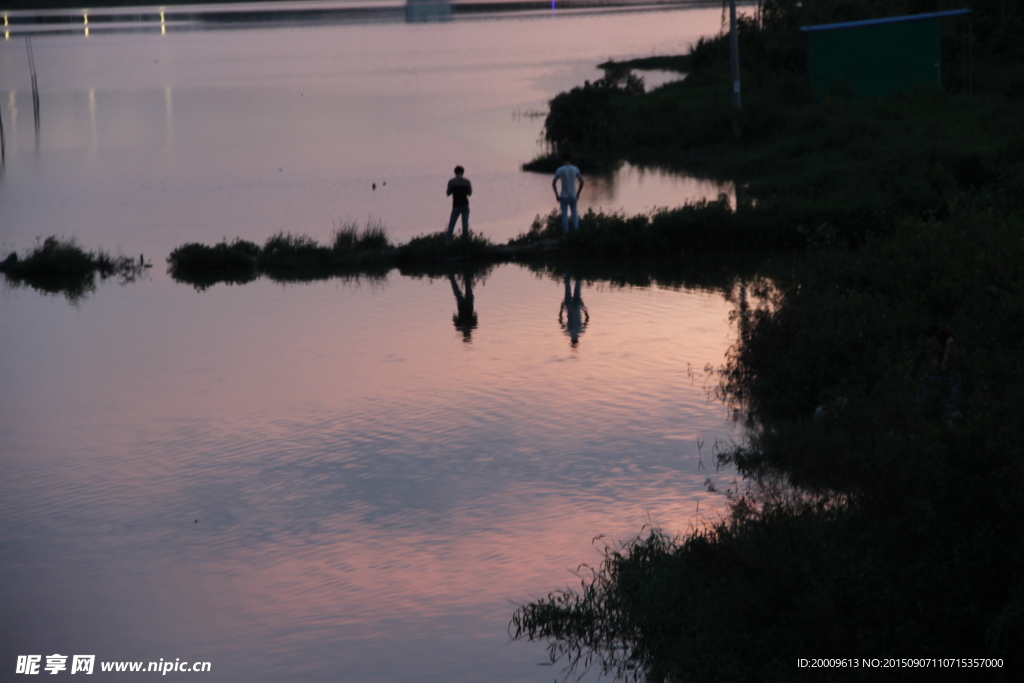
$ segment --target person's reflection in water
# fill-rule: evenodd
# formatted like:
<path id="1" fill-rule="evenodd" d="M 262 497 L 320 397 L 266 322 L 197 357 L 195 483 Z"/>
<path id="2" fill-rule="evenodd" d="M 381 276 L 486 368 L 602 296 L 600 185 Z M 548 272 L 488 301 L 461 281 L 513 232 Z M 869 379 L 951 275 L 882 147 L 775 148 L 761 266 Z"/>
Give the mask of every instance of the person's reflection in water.
<path id="1" fill-rule="evenodd" d="M 571 346 L 575 349 L 579 343 L 579 339 L 589 322 L 589 313 L 581 298 L 581 280 L 576 277 L 574 291 L 571 287 L 571 273 L 566 273 L 564 280 L 564 299 L 561 305 L 559 315 L 559 322 L 563 330 L 570 338 Z"/>
<path id="2" fill-rule="evenodd" d="M 457 304 L 457 312 L 453 317 L 453 322 L 456 329 L 462 332 L 464 342 L 470 344 L 472 332 L 477 326 L 478 320 L 474 307 L 474 295 L 472 289 L 472 276 L 468 271 L 463 273 L 463 279 L 465 287 L 465 294 L 461 291 L 454 274 L 449 274 L 449 279 Z"/>

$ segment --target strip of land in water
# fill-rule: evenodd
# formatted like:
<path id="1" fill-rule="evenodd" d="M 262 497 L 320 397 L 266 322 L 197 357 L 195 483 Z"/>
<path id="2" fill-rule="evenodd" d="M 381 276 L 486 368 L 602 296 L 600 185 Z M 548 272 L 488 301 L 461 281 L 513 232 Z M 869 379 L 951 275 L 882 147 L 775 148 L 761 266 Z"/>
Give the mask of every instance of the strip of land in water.
<path id="1" fill-rule="evenodd" d="M 775 237 L 769 242 L 760 238 L 769 233 L 746 213 L 733 211 L 725 196 L 713 201 L 700 201 L 675 209 L 666 209 L 638 216 L 588 212 L 580 217 L 580 228 L 564 235 L 558 212 L 536 217 L 529 230 L 505 244 L 495 244 L 478 235 L 460 236 L 447 245 L 444 233 L 425 234 L 401 245 L 392 245 L 381 225 L 360 229 L 355 225 L 336 232 L 329 244 L 323 245 L 309 237 L 281 233 L 268 239 L 263 246 L 241 239 L 214 245 L 187 244 L 173 251 L 168 258 L 169 270 L 175 279 L 197 283 L 246 282 L 263 274 L 283 278 L 290 274 L 303 279 L 358 272 L 377 273 L 397 267 L 407 270 L 548 260 L 664 260 L 692 254 L 719 251 L 762 251 L 779 247 L 798 248 L 806 244 L 806 236 L 794 229 L 787 243 Z"/>

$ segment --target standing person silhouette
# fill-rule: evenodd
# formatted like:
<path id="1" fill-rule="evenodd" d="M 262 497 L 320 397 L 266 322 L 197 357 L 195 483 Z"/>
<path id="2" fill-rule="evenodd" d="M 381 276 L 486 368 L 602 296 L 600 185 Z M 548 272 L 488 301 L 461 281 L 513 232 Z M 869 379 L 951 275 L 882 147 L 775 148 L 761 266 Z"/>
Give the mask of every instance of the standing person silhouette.
<path id="1" fill-rule="evenodd" d="M 589 313 L 581 298 L 581 280 L 576 277 L 574 291 L 571 287 L 571 274 L 567 272 L 564 277 L 564 298 L 561 304 L 559 314 L 559 323 L 565 333 L 569 336 L 572 349 L 576 348 L 579 342 L 579 338 L 585 330 L 589 322 Z"/>
<path id="2" fill-rule="evenodd" d="M 451 244 L 455 224 L 460 214 L 462 221 L 462 237 L 468 237 L 469 202 L 468 196 L 472 195 L 472 186 L 469 180 L 463 177 L 464 169 L 460 164 L 454 168 L 455 177 L 448 181 L 446 196 L 452 196 L 453 206 L 446 234 L 446 244 Z"/>
<path id="3" fill-rule="evenodd" d="M 478 318 L 474 308 L 474 296 L 472 288 L 472 273 L 467 271 L 462 274 L 465 286 L 465 295 L 460 289 L 454 274 L 448 275 L 452 290 L 456 298 L 457 312 L 452 318 L 455 328 L 462 333 L 464 342 L 470 343 L 473 330 L 477 328 Z"/>
<path id="4" fill-rule="evenodd" d="M 567 152 L 562 154 L 563 165 L 556 170 L 552 183 L 552 187 L 557 200 L 560 204 L 563 234 L 569 234 L 567 211 L 571 210 L 574 231 L 579 229 L 578 209 L 577 205 L 578 197 L 584 186 L 584 180 L 580 174 L 580 169 L 571 163 L 572 159 L 571 155 Z M 561 192 L 557 185 L 561 179 Z"/>

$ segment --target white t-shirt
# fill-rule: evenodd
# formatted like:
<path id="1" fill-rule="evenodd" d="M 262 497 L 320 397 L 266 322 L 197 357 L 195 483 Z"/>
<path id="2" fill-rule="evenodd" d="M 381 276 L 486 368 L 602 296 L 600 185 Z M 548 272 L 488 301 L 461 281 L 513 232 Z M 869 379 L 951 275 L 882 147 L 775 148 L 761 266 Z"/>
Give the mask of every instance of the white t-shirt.
<path id="1" fill-rule="evenodd" d="M 575 165 L 567 164 L 558 168 L 555 174 L 555 179 L 561 179 L 561 184 L 560 197 L 564 199 L 576 199 L 577 178 L 580 174 L 580 170 Z"/>

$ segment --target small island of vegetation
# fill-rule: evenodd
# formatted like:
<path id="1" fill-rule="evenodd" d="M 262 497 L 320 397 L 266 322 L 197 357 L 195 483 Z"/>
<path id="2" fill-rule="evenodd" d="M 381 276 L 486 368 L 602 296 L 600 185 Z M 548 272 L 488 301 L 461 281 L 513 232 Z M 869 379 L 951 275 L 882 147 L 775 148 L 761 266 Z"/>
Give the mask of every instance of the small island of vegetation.
<path id="1" fill-rule="evenodd" d="M 49 236 L 19 258 L 17 252 L 10 252 L 0 263 L 0 273 L 4 274 L 7 281 L 17 286 L 27 286 L 49 294 L 61 294 L 74 303 L 96 290 L 97 275 L 102 281 L 115 276 L 123 283 L 136 280 L 149 266 L 141 255 L 138 260 L 122 255 L 114 256 L 102 250 L 91 252 L 84 250 L 73 238 L 67 239 Z"/>

